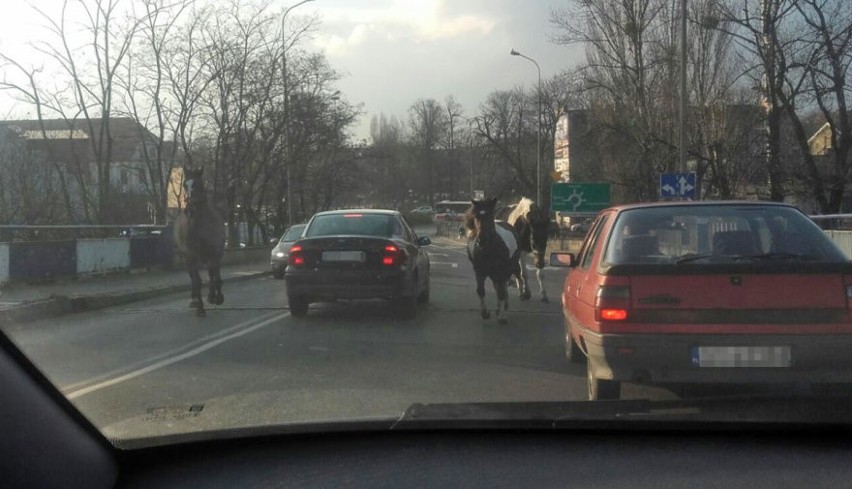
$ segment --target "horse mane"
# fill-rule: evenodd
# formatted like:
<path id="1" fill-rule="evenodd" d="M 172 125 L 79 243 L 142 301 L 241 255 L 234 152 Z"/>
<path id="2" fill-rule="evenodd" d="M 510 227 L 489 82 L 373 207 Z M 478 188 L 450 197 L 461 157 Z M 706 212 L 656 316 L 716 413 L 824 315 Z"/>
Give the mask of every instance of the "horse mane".
<path id="1" fill-rule="evenodd" d="M 520 201 L 515 206 L 511 213 L 510 212 L 506 220 L 510 225 L 514 225 L 520 217 L 528 216 L 529 212 L 537 211 L 538 207 L 532 199 L 523 196 Z"/>
<path id="2" fill-rule="evenodd" d="M 475 217 L 473 213 L 474 206 L 472 205 L 466 212 L 463 217 L 463 225 L 466 230 L 466 235 L 468 239 L 472 239 L 476 236 Z"/>

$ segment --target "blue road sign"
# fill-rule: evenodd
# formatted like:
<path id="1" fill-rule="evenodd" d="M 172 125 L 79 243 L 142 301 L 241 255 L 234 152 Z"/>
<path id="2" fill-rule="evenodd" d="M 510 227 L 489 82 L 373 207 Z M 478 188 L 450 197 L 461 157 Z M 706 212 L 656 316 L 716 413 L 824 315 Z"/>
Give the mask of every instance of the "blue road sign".
<path id="1" fill-rule="evenodd" d="M 660 198 L 681 198 L 691 200 L 695 200 L 696 190 L 696 175 L 693 171 L 688 173 L 668 173 L 660 175 Z"/>

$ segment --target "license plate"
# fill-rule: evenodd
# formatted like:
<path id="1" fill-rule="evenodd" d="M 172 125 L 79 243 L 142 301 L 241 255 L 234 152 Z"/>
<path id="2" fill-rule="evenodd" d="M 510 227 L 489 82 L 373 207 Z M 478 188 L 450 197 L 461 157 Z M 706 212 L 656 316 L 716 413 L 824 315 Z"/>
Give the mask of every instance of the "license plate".
<path id="1" fill-rule="evenodd" d="M 693 366 L 712 368 L 786 368 L 791 366 L 792 360 L 791 346 L 698 346 L 691 349 L 691 360 Z"/>
<path id="2" fill-rule="evenodd" d="M 361 251 L 326 251 L 322 253 L 322 261 L 327 262 L 364 262 L 366 259 L 366 253 Z"/>

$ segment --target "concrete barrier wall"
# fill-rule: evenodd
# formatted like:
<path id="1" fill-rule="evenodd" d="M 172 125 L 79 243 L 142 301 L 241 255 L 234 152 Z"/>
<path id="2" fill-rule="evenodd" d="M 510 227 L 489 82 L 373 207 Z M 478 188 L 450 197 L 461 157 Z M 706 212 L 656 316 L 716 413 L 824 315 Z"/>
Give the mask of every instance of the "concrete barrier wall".
<path id="1" fill-rule="evenodd" d="M 93 273 L 102 273 L 130 268 L 130 242 L 123 238 L 110 238 L 108 239 L 87 239 L 77 240 L 77 267 L 76 272 L 80 274 Z"/>
<path id="2" fill-rule="evenodd" d="M 22 242 L 0 243 L 0 283 L 37 281 L 88 274 L 106 273 L 139 268 L 154 268 L 183 269 L 183 264 L 169 235 L 122 238 L 85 239 L 49 242 Z M 226 249 L 221 265 L 231 265 L 251 263 L 268 263 L 272 246 L 263 246 L 241 249 Z"/>
<path id="3" fill-rule="evenodd" d="M 9 279 L 9 243 L 0 243 L 0 284 L 7 282 Z"/>
<path id="4" fill-rule="evenodd" d="M 42 280 L 66 276 L 72 276 L 76 273 L 77 265 L 76 240 L 61 240 L 59 241 L 35 242 L 9 242 L 9 279 L 13 281 Z"/>

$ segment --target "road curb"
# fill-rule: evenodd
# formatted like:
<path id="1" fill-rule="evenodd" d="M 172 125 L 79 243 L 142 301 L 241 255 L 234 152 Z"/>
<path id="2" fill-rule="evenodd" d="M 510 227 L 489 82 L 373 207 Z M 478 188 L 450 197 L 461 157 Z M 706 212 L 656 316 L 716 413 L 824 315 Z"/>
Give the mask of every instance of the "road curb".
<path id="1" fill-rule="evenodd" d="M 27 322 L 74 313 L 92 311 L 131 303 L 189 290 L 189 283 L 178 285 L 173 285 L 129 292 L 95 294 L 83 296 L 69 296 L 59 295 L 46 299 L 23 304 L 0 312 L 0 327 Z M 271 271 L 263 271 L 223 279 L 223 283 L 233 283 L 245 281 L 264 276 L 271 275 Z"/>

